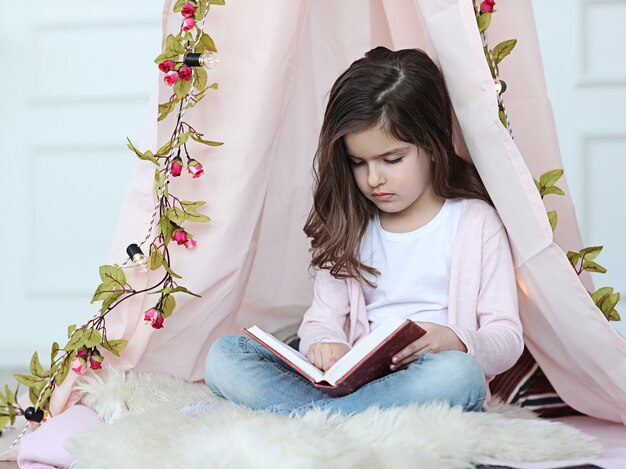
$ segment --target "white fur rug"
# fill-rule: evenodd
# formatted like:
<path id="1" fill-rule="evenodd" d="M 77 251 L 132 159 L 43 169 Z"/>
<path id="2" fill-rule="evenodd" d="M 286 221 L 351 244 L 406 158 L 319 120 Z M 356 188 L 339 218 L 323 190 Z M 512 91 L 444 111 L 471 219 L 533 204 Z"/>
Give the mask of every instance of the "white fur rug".
<path id="1" fill-rule="evenodd" d="M 533 414 L 517 407 L 499 404 L 490 412 L 468 413 L 440 404 L 385 410 L 372 409 L 354 416 L 327 416 L 323 411 L 312 411 L 301 417 L 284 417 L 228 404 L 198 417 L 182 416 L 177 409 L 201 400 L 219 400 L 202 384 L 193 384 L 159 374 L 124 373 L 114 369 L 83 377 L 79 389 L 85 394 L 82 403 L 94 409 L 107 424 L 80 434 L 71 441 L 68 448 L 74 459 L 72 469 L 133 468 L 312 468 L 323 467 L 360 468 L 467 468 L 479 463 L 484 456 L 511 461 L 559 460 L 599 455 L 601 447 L 596 440 L 566 425 L 535 418 Z"/>

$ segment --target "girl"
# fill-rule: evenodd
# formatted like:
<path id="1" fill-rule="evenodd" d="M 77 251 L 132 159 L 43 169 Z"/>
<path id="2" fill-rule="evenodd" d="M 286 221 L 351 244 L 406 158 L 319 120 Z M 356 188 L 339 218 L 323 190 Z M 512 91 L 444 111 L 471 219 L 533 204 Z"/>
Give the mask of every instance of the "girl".
<path id="1" fill-rule="evenodd" d="M 511 367 L 522 353 L 523 344 L 512 258 L 506 232 L 474 167 L 456 154 L 453 144 L 451 104 L 441 72 L 423 51 L 415 49 L 394 52 L 379 46 L 354 63 L 334 82 L 326 109 L 316 156 L 314 203 L 304 229 L 311 240 L 312 266 L 316 268 L 313 303 L 305 314 L 299 331 L 301 352 L 317 367 L 326 371 L 357 342 L 391 316 L 412 319 L 428 333 L 396 354 L 389 366 L 393 373 L 371 382 L 347 396 L 333 398 L 310 383 L 254 341 L 243 336 L 224 336 L 214 343 L 207 357 L 206 382 L 215 394 L 236 403 L 285 415 L 318 407 L 333 413 L 358 413 L 373 405 L 382 408 L 442 401 L 469 411 L 481 410 L 489 396 L 488 381 Z"/>

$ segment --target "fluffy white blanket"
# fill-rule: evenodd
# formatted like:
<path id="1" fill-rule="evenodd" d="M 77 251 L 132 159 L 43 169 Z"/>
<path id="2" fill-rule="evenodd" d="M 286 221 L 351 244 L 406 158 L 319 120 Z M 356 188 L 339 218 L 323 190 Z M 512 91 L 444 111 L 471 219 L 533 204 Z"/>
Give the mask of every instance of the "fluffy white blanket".
<path id="1" fill-rule="evenodd" d="M 558 460 L 598 455 L 601 446 L 592 438 L 566 425 L 535 418 L 533 414 L 517 407 L 499 404 L 486 413 L 467 413 L 443 404 L 384 410 L 373 408 L 364 413 L 351 416 L 329 416 L 317 410 L 300 417 L 284 417 L 227 404 L 198 417 L 183 416 L 178 411 L 181 407 L 201 400 L 218 401 L 204 385 L 188 383 L 171 377 L 152 373 L 125 373 L 109 368 L 104 372 L 84 377 L 79 385 L 84 396 L 82 403 L 94 409 L 107 424 L 80 434 L 70 441 L 69 449 L 74 458 L 73 469 L 126 468 L 268 468 L 311 468 L 324 467 L 361 468 L 467 468 L 479 463 L 483 456 L 512 461 Z"/>

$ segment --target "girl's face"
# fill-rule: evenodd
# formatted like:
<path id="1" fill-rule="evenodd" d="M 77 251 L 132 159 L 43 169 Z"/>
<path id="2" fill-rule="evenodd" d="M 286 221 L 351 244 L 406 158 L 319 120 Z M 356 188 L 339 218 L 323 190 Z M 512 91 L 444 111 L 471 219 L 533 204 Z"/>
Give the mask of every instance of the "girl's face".
<path id="1" fill-rule="evenodd" d="M 431 156 L 422 149 L 413 144 L 398 140 L 390 136 L 379 127 L 346 134 L 344 140 L 353 174 L 357 185 L 362 194 L 371 201 L 383 212 L 389 214 L 388 219 L 409 223 L 431 209 L 437 199 L 432 188 L 431 171 Z"/>

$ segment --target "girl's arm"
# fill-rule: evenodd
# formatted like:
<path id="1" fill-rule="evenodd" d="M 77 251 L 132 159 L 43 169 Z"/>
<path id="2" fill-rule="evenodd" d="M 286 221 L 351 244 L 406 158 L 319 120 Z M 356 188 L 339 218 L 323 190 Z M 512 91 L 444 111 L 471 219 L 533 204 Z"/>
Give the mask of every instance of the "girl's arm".
<path id="1" fill-rule="evenodd" d="M 494 376 L 507 370 L 513 366 L 522 353 L 524 345 L 522 334 L 522 328 L 519 316 L 517 290 L 512 255 L 507 235 L 503 225 L 483 243 L 481 267 L 482 267 L 480 287 L 477 303 L 478 331 L 449 325 L 467 348 L 467 353 L 476 358 L 486 375 Z"/>
<path id="2" fill-rule="evenodd" d="M 314 294 L 311 307 L 305 312 L 302 323 L 298 331 L 298 335 L 301 339 L 299 348 L 301 353 L 307 355 L 311 343 L 324 342 L 333 342 L 349 345 L 345 330 L 346 321 L 350 310 L 349 297 L 347 283 L 344 279 L 335 279 L 326 268 L 317 271 L 314 283 Z"/>

